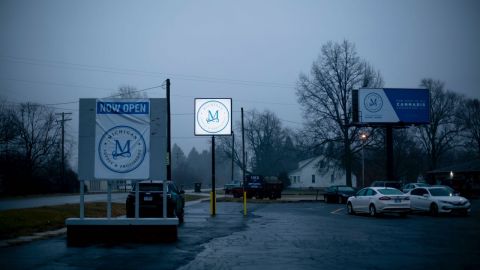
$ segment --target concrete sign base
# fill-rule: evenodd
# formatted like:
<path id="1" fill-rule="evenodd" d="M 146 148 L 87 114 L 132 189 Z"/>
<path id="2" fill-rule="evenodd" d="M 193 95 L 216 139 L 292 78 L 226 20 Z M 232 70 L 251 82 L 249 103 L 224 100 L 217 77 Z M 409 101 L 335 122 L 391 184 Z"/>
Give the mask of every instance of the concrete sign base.
<path id="1" fill-rule="evenodd" d="M 177 227 L 179 223 L 178 218 L 143 218 L 139 219 L 129 218 L 75 218 L 70 218 L 66 220 L 67 232 L 67 239 L 68 245 L 74 246 L 81 245 L 85 245 L 95 243 L 103 243 L 144 242 L 171 242 L 177 240 Z"/>

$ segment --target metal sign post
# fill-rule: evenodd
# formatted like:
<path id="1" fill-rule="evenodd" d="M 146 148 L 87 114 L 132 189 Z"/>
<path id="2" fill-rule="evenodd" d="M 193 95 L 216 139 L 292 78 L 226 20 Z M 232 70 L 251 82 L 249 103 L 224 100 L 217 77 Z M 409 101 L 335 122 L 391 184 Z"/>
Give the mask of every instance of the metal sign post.
<path id="1" fill-rule="evenodd" d="M 212 189 L 211 193 L 212 193 L 211 197 L 212 205 L 212 216 L 215 216 L 216 212 L 216 199 L 215 180 L 215 136 L 212 136 L 212 151 L 211 149 L 212 155 Z"/>
<path id="2" fill-rule="evenodd" d="M 80 183 L 80 219 L 84 219 L 84 184 L 85 186 L 84 181 L 79 181 Z"/>

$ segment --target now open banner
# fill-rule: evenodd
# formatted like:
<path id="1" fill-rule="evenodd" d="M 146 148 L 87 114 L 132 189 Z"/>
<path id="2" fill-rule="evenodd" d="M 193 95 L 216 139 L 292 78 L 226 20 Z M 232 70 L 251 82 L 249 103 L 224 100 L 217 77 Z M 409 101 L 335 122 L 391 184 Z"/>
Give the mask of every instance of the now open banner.
<path id="1" fill-rule="evenodd" d="M 150 103 L 149 99 L 97 99 L 96 104 L 95 150 L 94 177 L 97 179 L 130 179 L 134 180 L 149 179 L 150 165 Z"/>

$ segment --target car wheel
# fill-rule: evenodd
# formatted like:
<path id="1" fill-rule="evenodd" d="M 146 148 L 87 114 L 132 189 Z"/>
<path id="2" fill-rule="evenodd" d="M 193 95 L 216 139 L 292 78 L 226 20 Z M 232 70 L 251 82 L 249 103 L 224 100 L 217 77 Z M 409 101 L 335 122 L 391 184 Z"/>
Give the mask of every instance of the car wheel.
<path id="1" fill-rule="evenodd" d="M 438 216 L 438 206 L 434 203 L 432 203 L 430 207 L 430 214 L 435 217 Z"/>
<path id="2" fill-rule="evenodd" d="M 353 207 L 350 201 L 347 205 L 347 213 L 351 215 L 354 215 L 355 213 L 353 209 Z"/>
<path id="3" fill-rule="evenodd" d="M 126 212 L 126 217 L 129 218 L 133 218 L 134 216 L 134 209 L 133 211 L 131 207 L 127 207 Z"/>
<path id="4" fill-rule="evenodd" d="M 375 205 L 373 204 L 372 203 L 369 207 L 369 215 L 373 217 L 377 215 Z"/>

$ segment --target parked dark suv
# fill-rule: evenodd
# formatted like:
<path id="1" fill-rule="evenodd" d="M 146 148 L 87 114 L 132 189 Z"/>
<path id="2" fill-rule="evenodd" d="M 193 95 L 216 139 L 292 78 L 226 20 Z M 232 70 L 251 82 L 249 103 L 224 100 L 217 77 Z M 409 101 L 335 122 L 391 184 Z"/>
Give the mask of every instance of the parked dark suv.
<path id="1" fill-rule="evenodd" d="M 143 181 L 139 183 L 139 217 L 163 217 L 163 181 Z M 177 217 L 180 223 L 182 223 L 184 219 L 184 209 L 185 203 L 184 192 L 183 190 L 179 190 L 173 182 L 168 182 L 167 189 L 167 217 Z M 131 218 L 135 217 L 135 192 L 136 184 L 127 197 L 126 204 L 127 217 Z"/>
<path id="2" fill-rule="evenodd" d="M 371 187 L 388 187 L 395 188 L 399 190 L 403 189 L 402 188 L 402 183 L 399 181 L 385 181 L 381 180 L 383 181 L 376 181 L 372 182 Z"/>
<path id="3" fill-rule="evenodd" d="M 334 185 L 336 186 L 331 186 L 327 188 L 324 195 L 324 199 L 326 203 L 346 203 L 349 197 L 355 195 L 356 191 L 354 188 L 348 186 L 342 185 Z"/>

